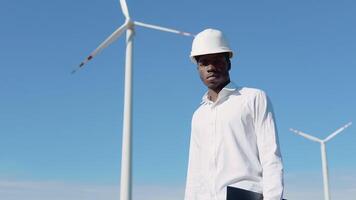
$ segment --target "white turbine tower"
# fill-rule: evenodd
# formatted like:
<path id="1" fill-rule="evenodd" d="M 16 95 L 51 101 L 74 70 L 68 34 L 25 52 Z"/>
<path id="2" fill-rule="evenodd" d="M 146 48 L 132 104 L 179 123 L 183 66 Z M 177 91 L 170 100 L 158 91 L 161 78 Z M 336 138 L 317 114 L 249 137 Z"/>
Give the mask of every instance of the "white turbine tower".
<path id="1" fill-rule="evenodd" d="M 335 131 L 329 135 L 329 136 L 324 139 L 320 139 L 311 135 L 307 134 L 297 130 L 291 128 L 290 131 L 291 131 L 297 134 L 315 142 L 319 142 L 321 146 L 321 153 L 322 165 L 323 179 L 324 195 L 324 199 L 326 200 L 330 200 L 329 184 L 328 175 L 328 169 L 327 160 L 325 143 L 330 140 L 334 137 L 352 124 L 352 122 L 350 122 Z"/>
<path id="2" fill-rule="evenodd" d="M 185 36 L 190 36 L 194 37 L 193 34 L 172 29 L 136 21 L 133 21 L 130 17 L 127 5 L 125 0 L 120 0 L 120 3 L 123 14 L 125 17 L 125 22 L 115 31 L 103 42 L 81 63 L 77 69 L 72 72 L 73 74 L 79 69 L 83 67 L 86 63 L 94 57 L 101 51 L 107 47 L 112 43 L 126 30 L 126 49 L 125 72 L 124 100 L 123 132 L 122 141 L 121 175 L 120 187 L 120 200 L 131 200 L 132 186 L 132 179 L 131 175 L 132 173 L 131 169 L 132 156 L 131 154 L 132 150 L 132 132 L 132 121 L 131 123 L 132 115 L 132 54 L 133 48 L 134 26 L 141 26 L 147 28 L 178 34 Z"/>

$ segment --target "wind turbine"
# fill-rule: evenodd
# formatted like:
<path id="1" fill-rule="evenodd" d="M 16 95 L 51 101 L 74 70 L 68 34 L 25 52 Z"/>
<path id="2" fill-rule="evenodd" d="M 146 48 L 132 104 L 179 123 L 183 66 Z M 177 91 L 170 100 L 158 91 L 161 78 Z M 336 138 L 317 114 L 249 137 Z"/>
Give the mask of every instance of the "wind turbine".
<path id="1" fill-rule="evenodd" d="M 291 131 L 297 134 L 315 142 L 319 142 L 321 146 L 321 152 L 322 166 L 323 178 L 324 196 L 325 200 L 330 200 L 329 186 L 328 173 L 328 169 L 326 152 L 326 148 L 325 144 L 334 137 L 338 134 L 340 133 L 352 124 L 352 122 L 350 122 L 335 131 L 329 135 L 329 136 L 324 139 L 320 139 L 316 137 L 302 132 L 291 128 L 290 131 Z"/>
<path id="2" fill-rule="evenodd" d="M 134 28 L 135 26 L 139 26 L 147 28 L 154 29 L 161 31 L 173 33 L 185 36 L 190 36 L 194 37 L 194 35 L 190 33 L 185 32 L 150 24 L 140 22 L 132 20 L 129 14 L 128 8 L 125 0 L 120 0 L 121 9 L 125 18 L 125 23 L 116 30 L 103 42 L 82 62 L 80 64 L 78 68 L 71 72 L 74 73 L 85 65 L 89 61 L 93 58 L 104 49 L 114 42 L 125 30 L 126 32 L 126 49 L 125 72 L 124 100 L 124 106 L 122 146 L 121 169 L 120 194 L 120 200 L 130 200 L 132 195 L 132 136 L 132 121 L 131 123 L 132 115 L 132 59 L 133 46 Z"/>

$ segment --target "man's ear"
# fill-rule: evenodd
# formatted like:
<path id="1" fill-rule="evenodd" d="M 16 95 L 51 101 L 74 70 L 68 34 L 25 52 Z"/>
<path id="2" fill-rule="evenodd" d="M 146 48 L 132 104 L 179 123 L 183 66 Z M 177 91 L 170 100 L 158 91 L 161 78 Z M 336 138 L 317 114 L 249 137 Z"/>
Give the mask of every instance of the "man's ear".
<path id="1" fill-rule="evenodd" d="M 224 53 L 224 55 L 228 65 L 228 71 L 230 71 L 231 67 L 230 53 Z"/>

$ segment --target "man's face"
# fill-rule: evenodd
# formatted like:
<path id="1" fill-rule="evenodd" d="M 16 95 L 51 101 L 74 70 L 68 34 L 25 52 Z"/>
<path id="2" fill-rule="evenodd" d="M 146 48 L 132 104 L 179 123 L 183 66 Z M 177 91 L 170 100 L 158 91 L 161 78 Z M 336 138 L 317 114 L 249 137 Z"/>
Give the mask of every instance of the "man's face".
<path id="1" fill-rule="evenodd" d="M 210 54 L 199 56 L 197 59 L 198 66 L 198 70 L 200 75 L 200 77 L 204 84 L 210 89 L 214 90 L 218 90 L 220 91 L 229 81 L 229 77 L 230 63 L 228 59 L 225 55 L 224 53 L 219 53 L 217 54 Z"/>

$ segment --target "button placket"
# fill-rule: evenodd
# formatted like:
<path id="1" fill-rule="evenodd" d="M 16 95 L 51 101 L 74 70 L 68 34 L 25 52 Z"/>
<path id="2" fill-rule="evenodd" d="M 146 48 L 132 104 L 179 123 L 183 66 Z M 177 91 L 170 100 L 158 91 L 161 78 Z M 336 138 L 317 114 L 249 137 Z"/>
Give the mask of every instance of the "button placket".
<path id="1" fill-rule="evenodd" d="M 213 129 L 212 139 L 213 143 L 212 148 L 212 158 L 211 160 L 213 168 L 212 179 L 213 179 L 212 184 L 213 190 L 213 199 L 217 199 L 216 183 L 216 179 L 217 173 L 216 175 L 217 169 L 217 140 L 218 142 L 217 137 L 218 137 L 217 133 L 217 129 L 218 105 L 216 104 L 217 102 L 212 106 L 212 131 Z"/>

